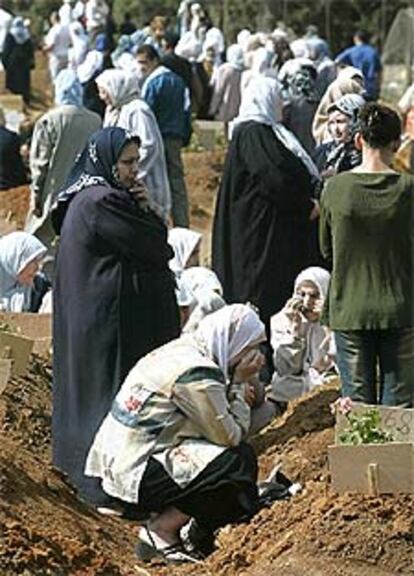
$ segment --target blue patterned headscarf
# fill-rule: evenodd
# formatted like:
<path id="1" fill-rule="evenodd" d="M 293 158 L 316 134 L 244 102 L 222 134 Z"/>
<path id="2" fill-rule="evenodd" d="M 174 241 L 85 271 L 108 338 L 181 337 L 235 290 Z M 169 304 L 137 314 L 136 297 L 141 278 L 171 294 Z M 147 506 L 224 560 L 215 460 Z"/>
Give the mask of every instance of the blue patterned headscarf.
<path id="1" fill-rule="evenodd" d="M 65 69 L 58 73 L 55 83 L 55 105 L 69 105 L 82 106 L 83 90 L 82 86 L 75 71 L 71 69 Z"/>
<path id="2" fill-rule="evenodd" d="M 107 127 L 96 132 L 90 137 L 86 146 L 77 159 L 62 190 L 59 194 L 52 211 L 52 219 L 56 232 L 59 233 L 67 208 L 76 194 L 91 186 L 104 186 L 123 190 L 123 186 L 118 179 L 116 165 L 122 151 L 129 142 L 135 142 L 140 145 L 140 138 L 119 127 Z"/>

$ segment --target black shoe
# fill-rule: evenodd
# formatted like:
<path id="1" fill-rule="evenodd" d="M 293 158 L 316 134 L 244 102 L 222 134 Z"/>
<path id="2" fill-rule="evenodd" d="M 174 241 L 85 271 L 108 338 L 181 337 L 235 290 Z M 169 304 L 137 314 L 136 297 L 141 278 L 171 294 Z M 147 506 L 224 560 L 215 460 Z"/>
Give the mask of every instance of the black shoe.
<path id="1" fill-rule="evenodd" d="M 275 466 L 266 480 L 258 485 L 259 501 L 259 508 L 270 507 L 274 501 L 288 499 L 301 490 L 300 484 L 295 483 L 295 484 L 280 471 L 280 464 Z"/>

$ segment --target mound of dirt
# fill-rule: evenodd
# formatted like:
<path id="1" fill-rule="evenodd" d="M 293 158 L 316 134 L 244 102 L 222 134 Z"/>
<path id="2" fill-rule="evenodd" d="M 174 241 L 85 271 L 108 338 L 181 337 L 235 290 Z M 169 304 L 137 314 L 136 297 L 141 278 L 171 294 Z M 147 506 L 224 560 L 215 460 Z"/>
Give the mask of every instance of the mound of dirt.
<path id="1" fill-rule="evenodd" d="M 0 235 L 4 234 L 16 229 L 19 230 L 23 229 L 29 208 L 30 194 L 29 186 L 22 186 L 8 190 L 0 192 Z M 11 226 L 10 231 L 7 227 L 8 222 Z"/>
<path id="2" fill-rule="evenodd" d="M 0 398 L 0 441 L 1 445 L 0 468 L 0 574 L 5 575 L 97 575 L 125 575 L 130 573 L 135 561 L 133 553 L 135 538 L 135 527 L 112 519 L 104 519 L 76 499 L 71 488 L 64 479 L 50 464 L 51 384 L 51 366 L 38 357 L 34 357 L 28 373 L 24 378 L 15 378 L 10 381 Z"/>
<path id="3" fill-rule="evenodd" d="M 51 373 L 50 364 L 38 357 L 34 357 L 27 375 L 10 381 L 0 398 L 0 440 L 2 447 L 0 459 L 0 573 L 6 575 L 94 575 L 123 576 L 137 574 L 164 576 L 183 575 L 263 576 L 269 574 L 331 576 L 339 574 L 352 575 L 413 574 L 414 530 L 414 500 L 407 496 L 374 498 L 348 494 L 339 497 L 329 487 L 329 472 L 327 466 L 327 446 L 333 442 L 333 421 L 328 406 L 339 395 L 335 385 L 324 386 L 295 402 L 284 415 L 257 437 L 254 443 L 259 455 L 261 475 L 265 475 L 280 460 L 286 474 L 303 485 L 303 490 L 289 501 L 277 502 L 270 508 L 261 511 L 249 524 L 225 528 L 219 534 L 217 551 L 205 562 L 196 566 L 166 567 L 159 564 L 139 566 L 134 556 L 137 527 L 134 523 L 101 516 L 76 499 L 65 479 L 50 465 Z"/>

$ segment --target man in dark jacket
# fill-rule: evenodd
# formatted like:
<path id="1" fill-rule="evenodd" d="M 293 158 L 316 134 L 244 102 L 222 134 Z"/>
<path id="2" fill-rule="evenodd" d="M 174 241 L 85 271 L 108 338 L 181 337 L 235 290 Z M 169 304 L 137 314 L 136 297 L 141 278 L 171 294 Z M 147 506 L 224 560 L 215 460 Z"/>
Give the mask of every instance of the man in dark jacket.
<path id="1" fill-rule="evenodd" d="M 191 96 L 192 72 L 192 68 L 190 63 L 187 59 L 180 56 L 175 53 L 175 48 L 179 40 L 179 36 L 173 32 L 167 31 L 161 42 L 164 56 L 162 57 L 161 64 L 165 66 L 181 77 L 189 90 Z"/>

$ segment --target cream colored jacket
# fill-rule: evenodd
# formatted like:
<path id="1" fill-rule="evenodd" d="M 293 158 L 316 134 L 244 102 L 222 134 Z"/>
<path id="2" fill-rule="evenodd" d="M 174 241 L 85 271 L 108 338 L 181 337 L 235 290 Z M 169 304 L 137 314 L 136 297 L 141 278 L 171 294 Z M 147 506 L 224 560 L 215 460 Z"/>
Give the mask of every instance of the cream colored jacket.
<path id="1" fill-rule="evenodd" d="M 222 372 L 195 340 L 193 335 L 185 335 L 152 352 L 139 361 L 129 374 L 116 397 L 110 412 L 102 423 L 91 448 L 86 463 L 85 474 L 101 478 L 103 487 L 108 494 L 129 502 L 138 502 L 139 488 L 148 460 L 152 456 L 159 461 L 170 475 L 179 485 L 184 486 L 193 480 L 208 464 L 228 447 L 237 446 L 247 433 L 250 425 L 250 409 L 244 398 L 244 385 L 227 386 Z"/>

